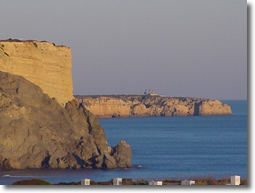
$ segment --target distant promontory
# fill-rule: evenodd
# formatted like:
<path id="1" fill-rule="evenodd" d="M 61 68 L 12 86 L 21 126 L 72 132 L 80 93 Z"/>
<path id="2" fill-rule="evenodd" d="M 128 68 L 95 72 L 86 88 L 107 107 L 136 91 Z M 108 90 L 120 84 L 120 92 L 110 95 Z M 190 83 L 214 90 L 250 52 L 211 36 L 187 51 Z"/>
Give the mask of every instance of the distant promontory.
<path id="1" fill-rule="evenodd" d="M 144 95 L 128 95 L 94 96 L 74 96 L 81 101 L 88 110 L 98 117 L 103 118 L 129 117 L 154 116 L 199 116 L 222 115 L 231 115 L 232 113 L 230 106 L 218 100 L 205 99 L 185 97 L 170 97 L 162 96 L 155 94 L 148 94 Z"/>

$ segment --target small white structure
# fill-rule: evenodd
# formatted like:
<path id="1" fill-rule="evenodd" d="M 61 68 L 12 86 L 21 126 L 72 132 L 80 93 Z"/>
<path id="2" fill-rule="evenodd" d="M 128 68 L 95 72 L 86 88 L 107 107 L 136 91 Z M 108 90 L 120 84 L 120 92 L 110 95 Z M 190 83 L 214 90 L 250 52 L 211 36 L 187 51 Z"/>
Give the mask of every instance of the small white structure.
<path id="1" fill-rule="evenodd" d="M 237 175 L 229 177 L 231 178 L 231 185 L 240 185 L 240 176 L 235 176 Z"/>
<path id="2" fill-rule="evenodd" d="M 151 96 L 158 96 L 158 94 L 156 92 L 152 91 L 152 92 L 148 94 Z"/>
<path id="3" fill-rule="evenodd" d="M 181 185 L 187 185 L 185 186 L 195 185 L 195 181 L 189 180 L 183 180 L 185 181 L 181 181 Z"/>
<path id="4" fill-rule="evenodd" d="M 149 181 L 149 185 L 163 185 L 163 182 L 161 181 L 156 181 L 152 180 L 154 181 Z"/>
<path id="5" fill-rule="evenodd" d="M 113 185 L 122 185 L 122 178 L 113 178 Z"/>
<path id="6" fill-rule="evenodd" d="M 82 179 L 81 181 L 81 185 L 90 185 L 90 179 Z"/>

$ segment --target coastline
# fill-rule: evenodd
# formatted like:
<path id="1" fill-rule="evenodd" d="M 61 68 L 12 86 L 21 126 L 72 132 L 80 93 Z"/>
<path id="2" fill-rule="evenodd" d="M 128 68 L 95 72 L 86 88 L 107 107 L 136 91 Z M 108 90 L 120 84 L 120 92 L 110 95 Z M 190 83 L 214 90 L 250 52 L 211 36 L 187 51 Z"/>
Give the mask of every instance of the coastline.
<path id="1" fill-rule="evenodd" d="M 73 96 L 90 111 L 99 118 L 111 118 L 134 117 L 153 117 L 164 116 L 168 117 L 175 116 L 213 116 L 232 115 L 232 111 L 231 106 L 219 100 L 206 99 L 202 98 L 186 97 L 178 97 L 162 96 L 155 93 L 154 94 L 150 94 L 138 95 L 97 95 L 87 96 L 77 95 Z"/>
<path id="2" fill-rule="evenodd" d="M 192 176 L 203 176 L 208 175 L 213 176 L 218 179 L 226 176 L 238 174 L 242 176 L 246 176 L 245 155 L 246 145 L 241 149 L 238 157 L 234 156 L 238 163 L 235 161 L 231 164 L 225 165 L 234 157 L 232 156 L 226 159 L 221 159 L 222 152 L 221 148 L 218 148 L 217 143 L 208 143 L 212 144 L 205 149 L 210 150 L 216 150 L 209 155 L 208 161 L 196 155 L 193 156 L 189 153 L 196 152 L 200 152 L 200 155 L 208 155 L 198 146 L 194 149 L 189 150 L 184 158 L 186 160 L 190 160 L 184 165 L 180 165 L 181 167 L 174 165 L 182 163 L 179 156 L 185 150 L 179 146 L 168 145 L 175 142 L 172 140 L 179 136 L 183 136 L 188 144 L 192 138 L 185 138 L 187 131 L 187 135 L 193 135 L 198 139 L 209 141 L 200 136 L 199 132 L 209 132 L 208 139 L 212 139 L 220 133 L 223 136 L 228 136 L 225 144 L 232 143 L 234 141 L 241 145 L 245 139 L 247 128 L 245 124 L 247 123 L 246 104 L 247 101 L 242 101 L 230 101 L 233 108 L 233 116 L 213 116 L 167 117 L 150 117 L 140 118 L 140 117 L 120 119 L 101 119 L 100 123 L 105 129 L 109 145 L 116 144 L 120 136 L 125 136 L 126 141 L 129 141 L 134 151 L 133 161 L 133 165 L 143 164 L 137 168 L 105 170 L 97 169 L 58 170 L 54 169 L 25 170 L 21 170 L 0 172 L 1 176 L 6 175 L 10 175 L 11 177 L 2 178 L 2 182 L 6 184 L 8 180 L 16 180 L 25 179 L 28 175 L 32 178 L 46 177 L 43 180 L 51 179 L 55 182 L 59 180 L 67 183 L 72 181 L 77 182 L 83 178 L 90 178 L 95 181 L 103 182 L 116 176 L 124 176 L 122 178 L 143 179 L 145 175 L 149 179 L 164 179 L 164 177 L 170 177 L 171 180 L 174 176 L 183 176 L 188 178 Z M 151 154 L 146 153 L 146 148 L 152 149 L 158 144 L 167 139 L 171 143 L 164 143 L 161 147 L 164 153 L 160 154 L 171 161 L 163 166 L 167 172 L 162 173 L 161 163 L 156 163 L 159 161 L 155 152 Z M 226 149 L 224 154 L 228 155 L 240 151 L 236 148 Z M 148 137 L 149 131 L 151 139 L 143 141 L 143 146 L 139 145 L 140 140 L 139 136 Z M 199 124 L 208 122 L 210 128 L 202 128 L 198 130 Z M 215 129 L 210 129 L 212 120 L 215 123 L 222 121 L 219 127 L 212 127 Z M 235 128 L 233 120 L 236 120 L 244 126 Z M 217 167 L 212 170 L 211 162 L 212 158 L 216 161 Z M 204 165 L 195 168 L 193 167 L 202 163 L 206 163 L 208 167 L 203 169 Z M 227 123 L 231 124 L 226 129 L 222 130 L 221 126 L 226 126 Z M 236 133 L 238 136 L 238 141 L 231 137 Z M 194 169 L 188 173 L 190 165 Z M 218 136 L 214 139 L 222 142 Z M 189 125 L 191 120 L 196 125 Z M 171 126 L 164 129 L 164 125 Z M 142 122 L 145 127 L 140 127 Z M 240 131 L 244 133 L 240 137 Z M 176 128 L 176 124 L 181 125 Z M 143 133 L 147 133 L 146 135 L 140 135 Z M 237 161 L 242 158 L 243 161 Z M 80 176 L 78 179 L 74 176 Z M 158 134 L 162 132 L 162 136 Z M 227 135 L 231 132 L 231 136 Z M 150 162 L 145 160 L 151 160 Z M 37 175 L 38 171 L 40 175 Z M 241 148 L 242 146 L 237 146 Z"/>

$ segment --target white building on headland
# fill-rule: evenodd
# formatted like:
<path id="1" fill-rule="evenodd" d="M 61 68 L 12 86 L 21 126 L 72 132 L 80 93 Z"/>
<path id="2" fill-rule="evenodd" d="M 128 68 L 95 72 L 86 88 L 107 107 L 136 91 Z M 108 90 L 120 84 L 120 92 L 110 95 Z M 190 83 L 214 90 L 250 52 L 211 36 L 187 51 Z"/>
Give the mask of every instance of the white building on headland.
<path id="1" fill-rule="evenodd" d="M 113 185 L 122 185 L 122 178 L 113 178 Z"/>
<path id="2" fill-rule="evenodd" d="M 185 185 L 190 186 L 191 185 L 195 185 L 195 181 L 189 180 L 183 180 L 185 181 L 181 181 L 181 185 Z"/>
<path id="3" fill-rule="evenodd" d="M 154 181 L 149 181 L 149 185 L 163 185 L 163 182 L 161 181 L 156 181 L 152 180 Z"/>
<path id="4" fill-rule="evenodd" d="M 153 90 L 154 91 L 147 90 L 147 88 L 144 92 L 144 95 L 150 96 L 154 96 L 165 97 L 164 95 L 160 95 Z"/>
<path id="5" fill-rule="evenodd" d="M 81 185 L 90 185 L 90 179 L 82 179 L 81 181 Z"/>
<path id="6" fill-rule="evenodd" d="M 152 91 L 152 92 L 148 94 L 151 96 L 159 96 L 156 92 Z"/>

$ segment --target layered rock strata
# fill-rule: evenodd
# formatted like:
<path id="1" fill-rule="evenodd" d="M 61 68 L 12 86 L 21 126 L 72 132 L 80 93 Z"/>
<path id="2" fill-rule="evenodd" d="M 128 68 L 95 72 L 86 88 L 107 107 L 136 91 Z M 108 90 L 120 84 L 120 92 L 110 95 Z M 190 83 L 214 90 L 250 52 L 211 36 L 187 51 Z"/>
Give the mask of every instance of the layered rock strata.
<path id="1" fill-rule="evenodd" d="M 84 105 L 87 109 L 97 116 L 102 118 L 121 117 L 149 116 L 190 116 L 197 115 L 201 116 L 208 115 L 231 115 L 232 113 L 230 105 L 225 104 L 218 100 L 203 99 L 193 98 L 186 98 L 154 96 L 146 95 L 115 95 L 113 96 L 76 96 Z"/>
<path id="2" fill-rule="evenodd" d="M 66 103 L 65 107 L 61 106 L 56 100 L 51 98 L 46 94 L 44 94 L 41 88 L 22 77 L 3 72 L 0 72 L 0 169 L 15 169 L 38 168 L 122 168 L 131 167 L 131 148 L 125 141 L 121 141 L 116 147 L 108 147 L 105 134 L 98 122 L 97 118 L 75 99 Z"/>
<path id="3" fill-rule="evenodd" d="M 57 46 L 53 43 L 42 41 L 44 42 L 36 41 L 23 41 L 10 39 L 8 40 L 0 41 L 0 71 L 7 72 L 16 75 L 22 76 L 33 83 L 39 86 L 45 94 L 48 94 L 51 98 L 55 98 L 60 104 L 64 106 L 66 102 L 67 102 L 73 99 L 72 88 L 71 63 L 72 58 L 71 55 L 71 48 L 64 46 Z"/>

